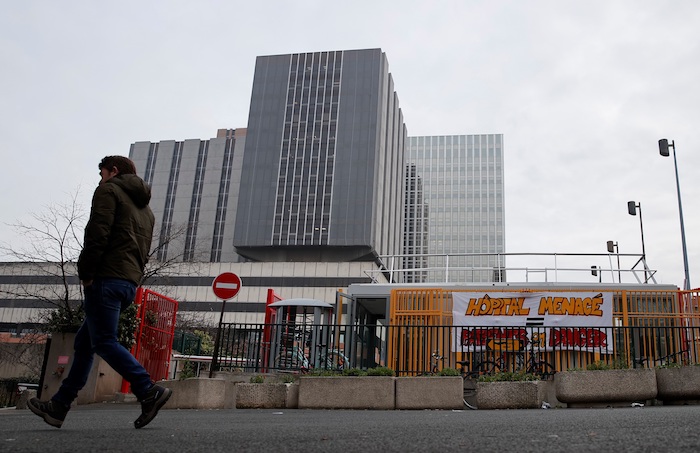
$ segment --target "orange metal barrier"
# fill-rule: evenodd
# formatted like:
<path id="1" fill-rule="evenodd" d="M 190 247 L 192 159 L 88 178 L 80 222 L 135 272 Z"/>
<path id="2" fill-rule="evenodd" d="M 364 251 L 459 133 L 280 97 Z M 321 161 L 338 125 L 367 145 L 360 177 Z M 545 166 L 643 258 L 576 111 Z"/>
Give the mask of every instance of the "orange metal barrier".
<path id="1" fill-rule="evenodd" d="M 700 312 L 698 305 L 700 290 L 686 291 L 665 291 L 650 289 L 631 291 L 627 290 L 595 288 L 599 290 L 613 293 L 613 326 L 607 326 L 611 343 L 608 349 L 588 352 L 580 349 L 574 352 L 555 348 L 543 354 L 557 371 L 573 368 L 584 368 L 589 364 L 603 360 L 608 363 L 623 363 L 629 366 L 656 366 L 674 362 L 700 363 Z M 388 363 L 402 363 L 409 370 L 431 370 L 434 364 L 440 368 L 447 363 L 456 363 L 461 360 L 468 360 L 473 364 L 487 360 L 505 362 L 512 359 L 513 369 L 516 357 L 527 356 L 528 352 L 514 349 L 502 351 L 498 348 L 488 348 L 487 354 L 456 350 L 453 338 L 457 329 L 439 328 L 453 325 L 452 312 L 452 294 L 456 292 L 484 293 L 483 290 L 459 290 L 432 288 L 428 289 L 396 289 L 391 292 L 390 325 L 403 327 L 392 331 L 388 341 Z M 509 339 L 508 327 L 482 326 L 477 328 L 480 335 L 493 334 L 498 343 Z M 444 357 L 439 364 L 431 357 L 435 352 Z M 547 292 L 562 292 L 565 290 L 548 289 Z M 591 292 L 590 288 L 577 290 Z M 568 293 L 578 291 L 569 289 Z"/>

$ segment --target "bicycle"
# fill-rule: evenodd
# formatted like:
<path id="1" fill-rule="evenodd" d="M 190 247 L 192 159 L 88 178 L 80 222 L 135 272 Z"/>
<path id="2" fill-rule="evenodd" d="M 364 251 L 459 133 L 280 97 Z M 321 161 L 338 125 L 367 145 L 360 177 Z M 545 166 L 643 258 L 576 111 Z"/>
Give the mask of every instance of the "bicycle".
<path id="1" fill-rule="evenodd" d="M 690 362 L 689 355 L 690 350 L 680 350 L 680 351 L 656 358 L 642 357 L 634 359 L 634 363 L 641 365 L 644 365 L 647 361 L 650 367 L 657 367 L 664 368 L 681 366 L 686 365 Z"/>
<path id="2" fill-rule="evenodd" d="M 297 346 L 282 351 L 278 354 L 273 363 L 274 368 L 278 370 L 297 370 L 301 373 L 304 374 L 315 368 L 311 363 L 304 350 Z M 349 367 L 349 362 L 346 356 L 340 351 L 336 349 L 321 351 L 318 361 L 319 365 L 318 368 L 336 371 L 341 371 Z M 317 349 L 323 349 L 325 345 L 318 345 Z"/>
<path id="3" fill-rule="evenodd" d="M 493 342 L 490 351 L 501 352 L 492 359 L 482 360 L 474 366 L 472 373 L 479 375 L 485 374 L 490 375 L 497 373 L 510 368 L 507 359 L 507 353 L 516 353 L 513 370 L 516 371 L 524 371 L 544 379 L 551 377 L 556 371 L 554 366 L 541 358 L 539 347 L 535 351 L 535 344 L 540 344 L 542 340 L 539 334 L 535 333 L 530 344 L 530 350 L 525 360 L 526 352 L 522 346 L 521 340 L 506 340 L 503 348 L 503 342 Z"/>
<path id="4" fill-rule="evenodd" d="M 460 365 L 460 370 L 459 370 L 463 380 L 463 402 L 466 407 L 473 410 L 477 410 L 476 396 L 477 392 L 477 388 L 476 384 L 477 380 L 477 376 L 473 372 L 469 370 L 469 366 L 470 362 L 467 360 L 455 362 Z"/>

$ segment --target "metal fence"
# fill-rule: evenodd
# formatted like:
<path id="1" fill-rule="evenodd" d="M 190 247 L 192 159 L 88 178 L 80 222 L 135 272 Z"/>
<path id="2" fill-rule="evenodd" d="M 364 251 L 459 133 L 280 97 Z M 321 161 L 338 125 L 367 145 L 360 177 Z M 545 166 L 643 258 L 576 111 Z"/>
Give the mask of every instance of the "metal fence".
<path id="1" fill-rule="evenodd" d="M 370 368 L 386 364 L 386 345 L 387 329 L 380 326 L 348 326 L 305 324 L 252 324 L 232 323 L 222 325 L 221 344 L 215 367 L 220 370 L 242 370 L 252 372 L 263 372 L 276 371 L 304 373 L 312 369 L 331 369 L 340 370 L 351 367 Z M 265 337 L 271 340 L 264 341 Z"/>
<path id="2" fill-rule="evenodd" d="M 222 325 L 221 345 L 216 367 L 220 370 L 255 372 L 283 372 L 304 373 L 314 369 L 340 370 L 351 367 L 364 369 L 383 366 L 393 369 L 397 375 L 415 375 L 439 371 L 445 368 L 456 368 L 471 373 L 488 374 L 500 371 L 527 372 L 547 377 L 558 371 L 596 367 L 630 368 L 700 364 L 695 343 L 700 339 L 700 327 L 665 326 L 555 327 L 503 327 L 483 326 L 479 327 L 407 325 L 328 325 L 252 324 L 232 323 Z M 271 340 L 264 343 L 266 329 Z"/>
<path id="3" fill-rule="evenodd" d="M 30 389 L 37 389 L 39 385 L 35 382 L 27 382 L 27 380 L 23 378 L 11 378 L 9 379 L 0 379 L 0 407 L 10 407 L 16 405 L 23 390 Z"/>
<path id="4" fill-rule="evenodd" d="M 460 368 L 475 374 L 489 374 L 500 371 L 513 372 L 526 372 L 547 377 L 558 371 L 593 367 L 630 368 L 699 364 L 697 349 L 691 346 L 700 336 L 700 329 L 696 327 L 665 326 L 661 327 L 616 326 L 604 327 L 495 327 L 491 326 L 469 327 L 441 326 L 390 326 L 390 351 L 387 362 L 399 375 L 418 374 L 445 367 Z"/>
<path id="5" fill-rule="evenodd" d="M 172 350 L 184 355 L 200 355 L 202 352 L 202 338 L 190 332 L 175 330 L 173 335 Z"/>

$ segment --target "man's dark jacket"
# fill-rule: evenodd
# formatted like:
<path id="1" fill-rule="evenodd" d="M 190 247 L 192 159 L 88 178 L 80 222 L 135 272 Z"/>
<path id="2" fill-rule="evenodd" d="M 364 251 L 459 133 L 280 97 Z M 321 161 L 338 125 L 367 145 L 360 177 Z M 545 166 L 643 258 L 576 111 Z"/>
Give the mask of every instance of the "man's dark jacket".
<path id="1" fill-rule="evenodd" d="M 133 174 L 120 174 L 99 185 L 94 192 L 90 217 L 85 229 L 84 245 L 78 261 L 78 271 L 80 280 L 91 280 L 95 278 L 117 278 L 131 281 L 137 285 L 141 283 L 151 244 L 154 225 L 154 216 L 148 204 L 151 197 L 150 187 L 139 177 Z"/>

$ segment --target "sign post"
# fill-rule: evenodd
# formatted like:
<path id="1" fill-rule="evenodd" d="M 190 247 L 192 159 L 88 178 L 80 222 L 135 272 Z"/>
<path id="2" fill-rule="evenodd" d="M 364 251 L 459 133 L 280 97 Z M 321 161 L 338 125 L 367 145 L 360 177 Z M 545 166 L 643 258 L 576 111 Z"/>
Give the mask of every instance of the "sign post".
<path id="1" fill-rule="evenodd" d="M 218 371 L 218 357 L 220 348 L 222 324 L 226 301 L 236 296 L 242 287 L 242 283 L 239 276 L 230 272 L 226 272 L 217 276 L 212 283 L 212 289 L 216 297 L 222 300 L 222 304 L 219 323 L 216 336 L 214 349 L 210 371 L 209 378 L 213 378 L 214 371 Z"/>

